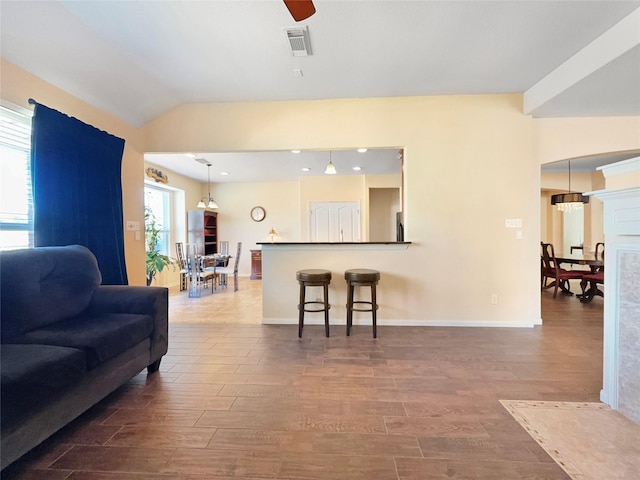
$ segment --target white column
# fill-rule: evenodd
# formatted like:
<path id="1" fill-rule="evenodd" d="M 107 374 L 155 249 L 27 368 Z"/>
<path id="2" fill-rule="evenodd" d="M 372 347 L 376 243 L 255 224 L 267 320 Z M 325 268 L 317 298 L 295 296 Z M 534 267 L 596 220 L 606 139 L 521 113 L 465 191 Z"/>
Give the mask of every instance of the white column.
<path id="1" fill-rule="evenodd" d="M 591 193 L 604 202 L 605 266 L 604 333 L 603 358 L 603 388 L 601 392 L 601 400 L 636 422 L 640 424 L 640 157 L 600 168 L 607 179 L 607 189 Z"/>

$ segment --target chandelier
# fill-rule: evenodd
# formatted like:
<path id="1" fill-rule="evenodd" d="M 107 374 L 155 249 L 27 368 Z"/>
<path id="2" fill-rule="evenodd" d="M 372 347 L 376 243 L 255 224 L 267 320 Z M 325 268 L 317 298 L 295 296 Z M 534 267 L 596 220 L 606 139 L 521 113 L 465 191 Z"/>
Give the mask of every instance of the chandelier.
<path id="1" fill-rule="evenodd" d="M 555 194 L 551 196 L 551 205 L 556 205 L 557 209 L 565 213 L 570 213 L 582 209 L 585 203 L 589 203 L 589 197 L 577 192 L 571 192 L 571 171 L 570 160 L 568 160 L 568 178 L 569 182 L 568 187 L 568 193 Z"/>
<path id="2" fill-rule="evenodd" d="M 213 166 L 209 163 L 206 163 L 208 170 L 208 197 L 202 197 L 197 205 L 198 208 L 205 208 L 214 209 L 219 208 L 217 204 L 211 195 L 210 190 L 211 190 L 210 183 L 210 167 Z M 201 164 L 203 159 L 199 159 L 196 161 L 200 161 Z"/>

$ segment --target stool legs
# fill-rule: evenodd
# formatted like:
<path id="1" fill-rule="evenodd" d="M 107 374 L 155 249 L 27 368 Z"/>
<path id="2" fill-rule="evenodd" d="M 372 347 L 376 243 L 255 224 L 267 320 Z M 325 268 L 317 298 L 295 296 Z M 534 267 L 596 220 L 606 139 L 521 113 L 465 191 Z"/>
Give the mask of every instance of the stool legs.
<path id="1" fill-rule="evenodd" d="M 377 309 L 378 307 L 376 299 L 376 286 L 374 283 L 371 287 L 371 302 L 372 314 L 373 334 L 373 338 L 377 338 Z"/>
<path id="2" fill-rule="evenodd" d="M 298 305 L 299 315 L 298 335 L 301 339 L 304 325 L 304 318 L 305 312 L 324 312 L 325 334 L 327 338 L 330 334 L 329 319 L 329 310 L 331 306 L 329 303 L 329 286 L 331 279 L 331 273 L 329 270 L 317 269 L 305 269 L 296 272 L 296 279 L 298 280 L 300 287 L 299 301 Z M 316 298 L 316 300 L 306 301 L 306 287 L 322 287 L 323 293 L 323 299 Z"/>
<path id="3" fill-rule="evenodd" d="M 305 286 L 302 282 L 300 285 L 300 295 L 298 308 L 299 310 L 299 328 L 298 335 L 301 339 L 304 320 L 305 298 Z"/>
<path id="4" fill-rule="evenodd" d="M 328 291 L 328 284 L 325 283 L 323 287 L 324 309 L 325 332 L 326 337 L 329 337 L 329 314 Z"/>
<path id="5" fill-rule="evenodd" d="M 348 285 L 347 302 L 347 314 L 346 335 L 350 337 L 350 331 L 352 326 L 353 314 L 353 308 L 354 288 L 353 284 L 349 283 Z"/>
<path id="6" fill-rule="evenodd" d="M 376 288 L 377 282 L 359 282 L 347 281 L 347 303 L 346 307 L 347 311 L 346 324 L 346 335 L 350 337 L 350 333 L 353 323 L 353 311 L 364 312 L 371 312 L 372 314 L 373 338 L 377 338 L 377 308 L 378 310 Z M 371 301 L 358 300 L 354 300 L 356 286 L 359 287 L 371 287 Z"/>
<path id="7" fill-rule="evenodd" d="M 300 295 L 298 307 L 299 311 L 299 322 L 298 335 L 301 339 L 304 322 L 304 312 L 317 312 L 324 311 L 325 334 L 327 338 L 330 336 L 329 317 L 329 311 L 330 307 L 328 293 L 329 295 L 329 283 L 322 283 L 323 291 L 323 302 L 315 301 L 306 301 L 306 286 L 321 286 L 317 284 L 308 285 L 301 281 L 300 286 Z M 313 309 L 306 306 L 311 304 L 322 304 L 322 308 Z"/>

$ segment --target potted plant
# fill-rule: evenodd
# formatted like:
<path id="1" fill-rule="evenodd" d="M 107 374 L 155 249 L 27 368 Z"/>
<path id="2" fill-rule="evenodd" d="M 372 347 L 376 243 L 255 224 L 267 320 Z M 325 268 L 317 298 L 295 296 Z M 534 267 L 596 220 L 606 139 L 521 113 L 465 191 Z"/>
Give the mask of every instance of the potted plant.
<path id="1" fill-rule="evenodd" d="M 173 259 L 161 253 L 158 248 L 160 229 L 158 228 L 157 221 L 153 212 L 149 207 L 145 205 L 145 217 L 144 215 L 145 227 L 146 257 L 146 274 L 147 286 L 151 285 L 157 273 L 162 272 L 164 268 L 174 264 Z"/>

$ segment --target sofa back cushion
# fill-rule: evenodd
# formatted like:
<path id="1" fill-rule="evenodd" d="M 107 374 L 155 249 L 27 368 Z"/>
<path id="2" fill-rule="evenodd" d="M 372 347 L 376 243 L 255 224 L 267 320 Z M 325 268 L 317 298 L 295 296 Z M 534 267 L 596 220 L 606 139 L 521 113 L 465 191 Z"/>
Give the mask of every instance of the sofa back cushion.
<path id="1" fill-rule="evenodd" d="M 94 292 L 101 283 L 101 276 L 95 256 L 86 247 L 78 245 L 56 247 L 40 247 L 29 249 L 0 252 L 0 270 L 1 338 L 4 340 L 42 326 L 50 324 L 62 319 L 78 315 L 88 307 Z"/>

